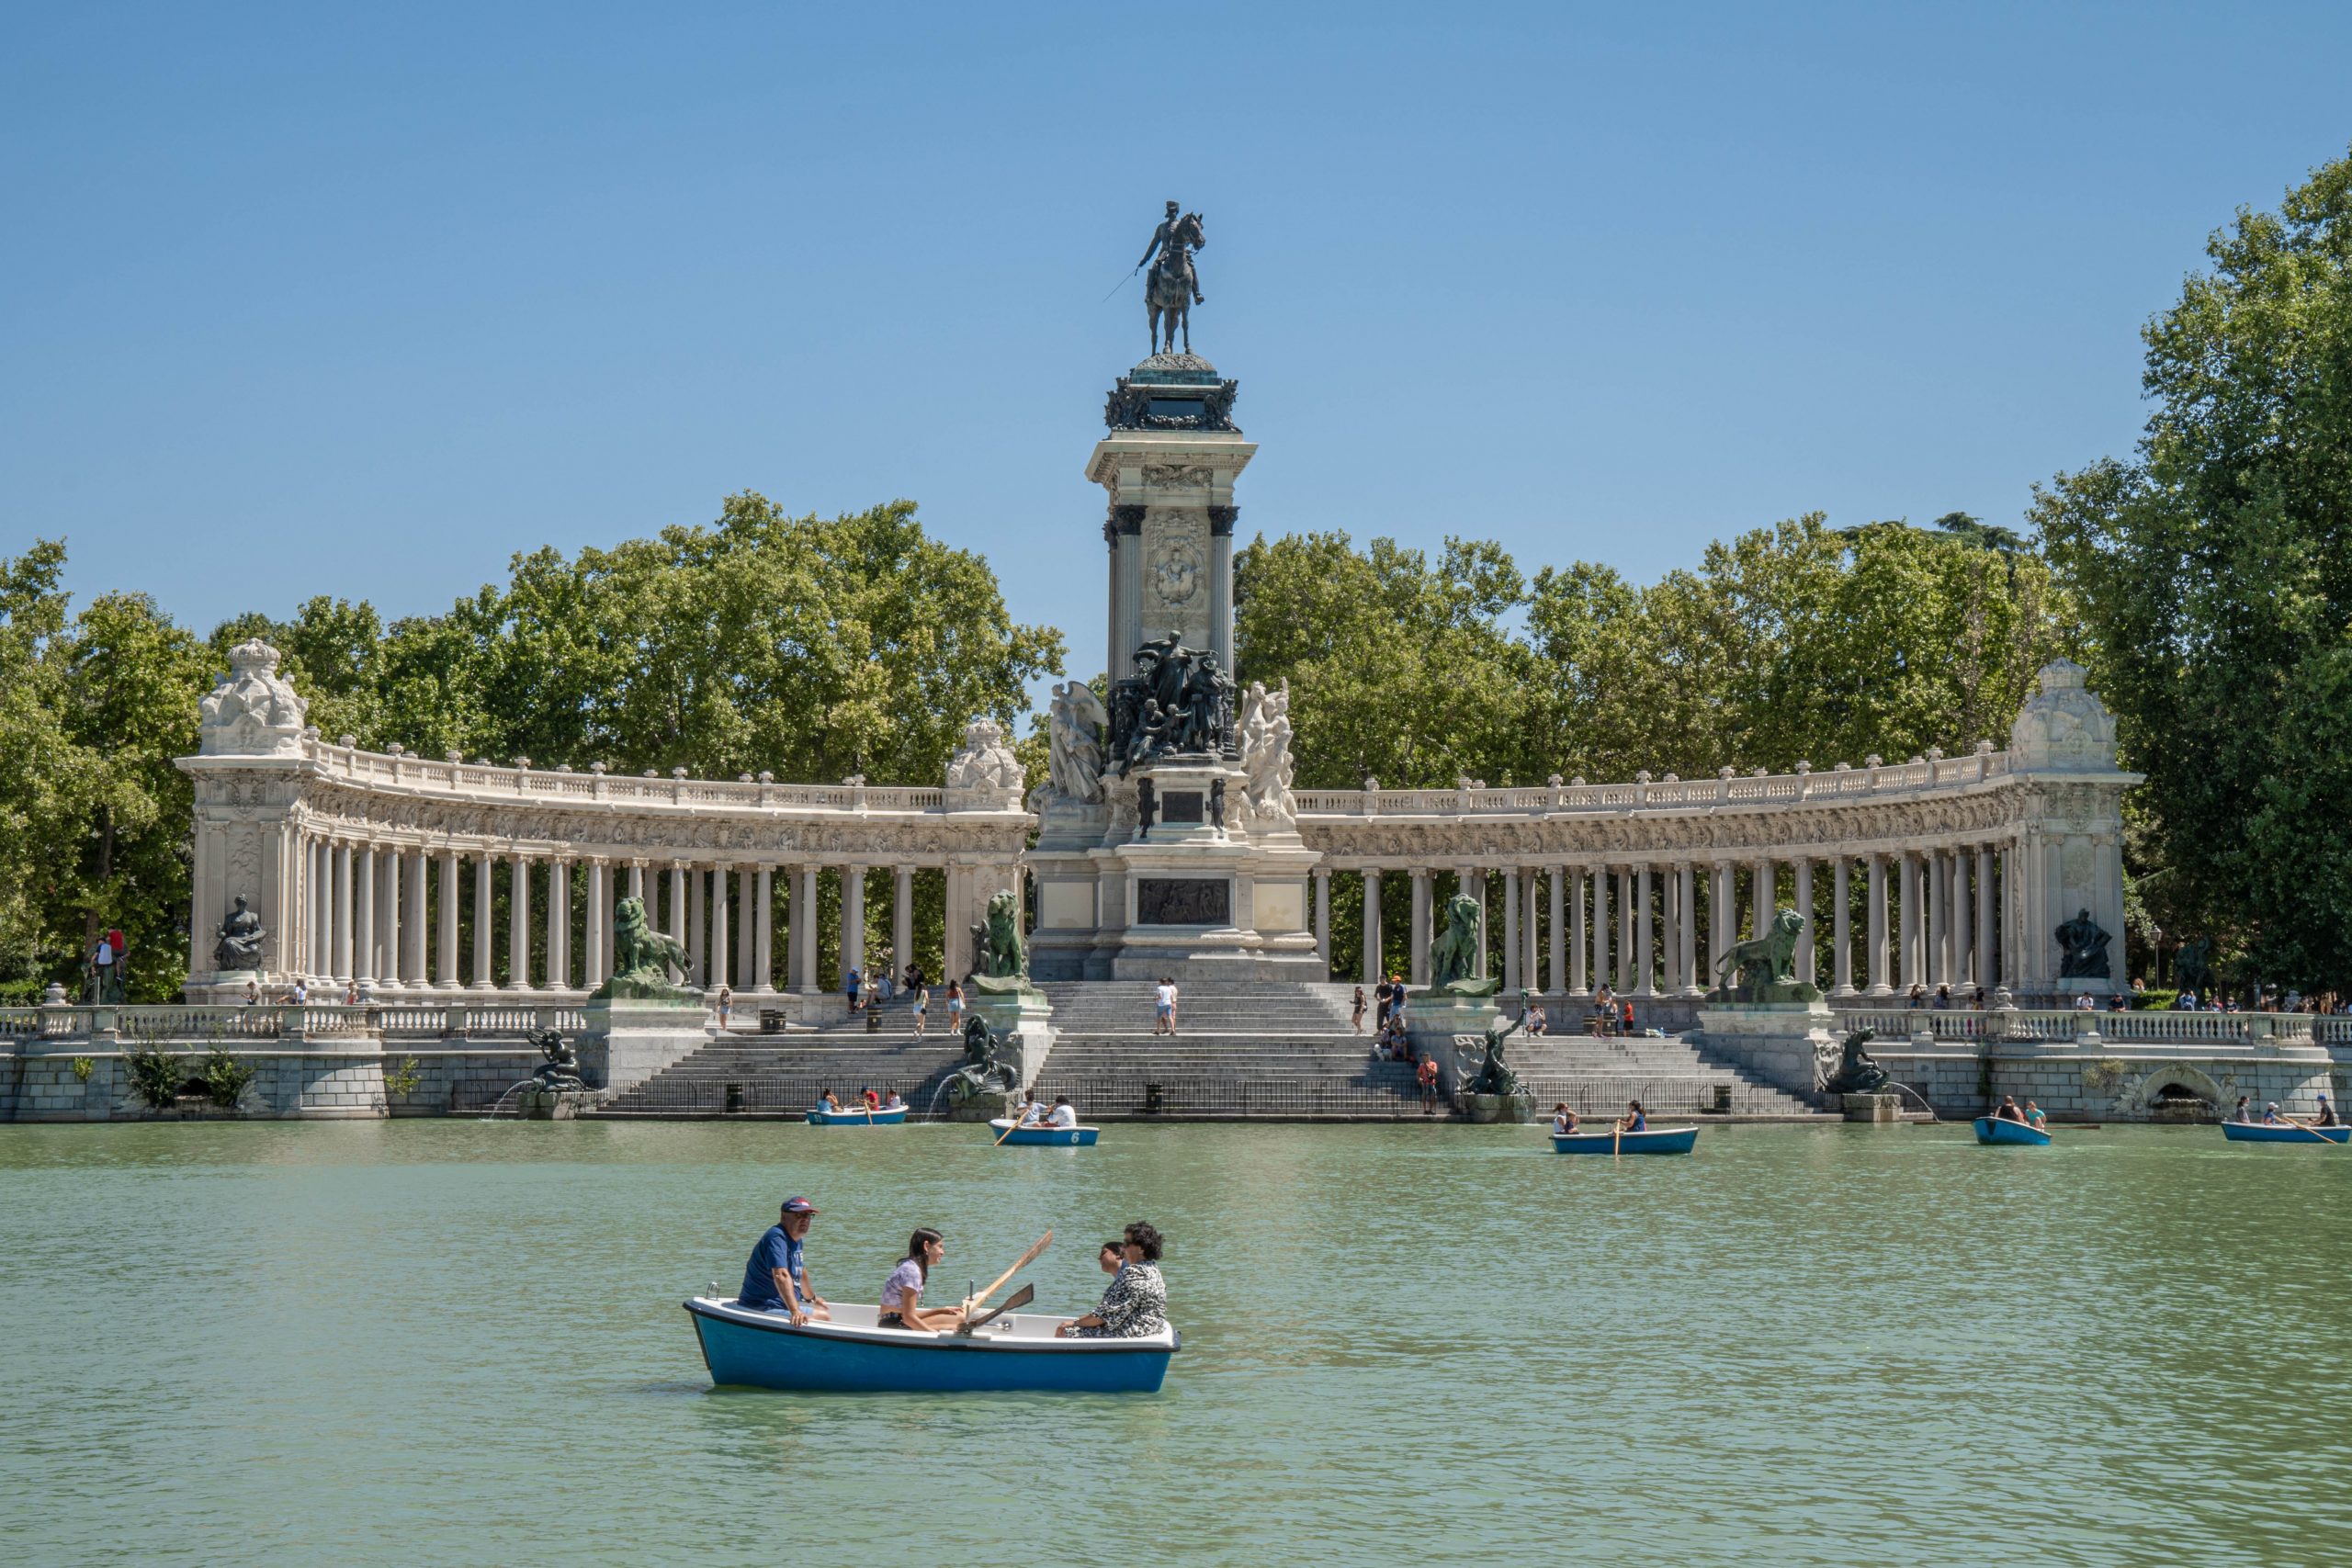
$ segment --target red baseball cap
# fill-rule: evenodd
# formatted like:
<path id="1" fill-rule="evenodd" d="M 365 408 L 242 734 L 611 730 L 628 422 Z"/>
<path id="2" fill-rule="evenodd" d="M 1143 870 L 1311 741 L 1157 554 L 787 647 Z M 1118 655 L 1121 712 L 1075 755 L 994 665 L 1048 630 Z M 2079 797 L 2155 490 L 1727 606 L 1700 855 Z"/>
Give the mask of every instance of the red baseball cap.
<path id="1" fill-rule="evenodd" d="M 789 1213 L 814 1213 L 818 1212 L 816 1206 L 805 1197 L 794 1196 L 786 1200 L 782 1206 L 782 1212 Z"/>

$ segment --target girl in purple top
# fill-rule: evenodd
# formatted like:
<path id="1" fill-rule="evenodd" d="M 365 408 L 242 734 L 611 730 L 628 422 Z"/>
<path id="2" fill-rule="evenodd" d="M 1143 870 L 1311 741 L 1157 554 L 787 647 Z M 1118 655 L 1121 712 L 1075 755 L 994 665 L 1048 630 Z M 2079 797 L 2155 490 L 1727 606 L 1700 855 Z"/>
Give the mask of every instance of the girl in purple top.
<path id="1" fill-rule="evenodd" d="M 963 1323 L 963 1311 L 960 1306 L 927 1310 L 920 1308 L 919 1298 L 927 1279 L 928 1269 L 944 1258 L 944 1240 L 941 1233 L 927 1226 L 913 1231 L 907 1254 L 890 1274 L 880 1297 L 879 1326 L 934 1332 L 952 1331 Z"/>

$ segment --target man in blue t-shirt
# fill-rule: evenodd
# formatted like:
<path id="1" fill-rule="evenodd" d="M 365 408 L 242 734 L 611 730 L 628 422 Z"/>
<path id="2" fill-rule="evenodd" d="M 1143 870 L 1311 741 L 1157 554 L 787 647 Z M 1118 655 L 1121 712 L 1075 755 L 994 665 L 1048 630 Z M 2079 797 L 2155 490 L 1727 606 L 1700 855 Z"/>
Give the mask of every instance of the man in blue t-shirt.
<path id="1" fill-rule="evenodd" d="M 795 1195 L 783 1203 L 779 1222 L 763 1235 L 751 1255 L 738 1300 L 741 1306 L 759 1310 L 786 1309 L 795 1324 L 830 1319 L 829 1304 L 808 1285 L 803 1257 L 803 1243 L 817 1210 L 808 1199 Z"/>

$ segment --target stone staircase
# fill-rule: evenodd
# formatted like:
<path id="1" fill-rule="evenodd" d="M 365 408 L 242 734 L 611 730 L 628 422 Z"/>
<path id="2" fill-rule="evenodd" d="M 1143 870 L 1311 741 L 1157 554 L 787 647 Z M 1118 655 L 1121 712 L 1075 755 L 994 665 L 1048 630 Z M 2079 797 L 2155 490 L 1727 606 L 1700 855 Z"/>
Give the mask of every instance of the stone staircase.
<path id="1" fill-rule="evenodd" d="M 1176 1035 L 1153 1035 L 1153 986 L 1144 982 L 1050 982 L 1040 987 L 1052 1005 L 1056 1043 L 1035 1086 L 1041 1095 L 1069 1097 L 1085 1120 L 1392 1120 L 1422 1116 L 1411 1065 L 1373 1059 L 1369 1039 L 1350 1030 L 1351 985 L 1243 981 L 1181 988 Z M 928 1037 L 918 1042 L 903 998 L 882 1008 L 875 1029 L 864 1014 L 784 1034 L 727 1033 L 609 1103 L 600 1114 L 618 1116 L 798 1115 L 829 1087 L 845 1100 L 868 1085 L 885 1096 L 895 1090 L 922 1116 L 963 1055 L 934 990 Z M 1544 1111 L 1563 1099 L 1583 1114 L 1614 1112 L 1632 1098 L 1662 1115 L 1723 1111 L 1744 1116 L 1806 1116 L 1812 1108 L 1736 1067 L 1717 1063 L 1678 1038 L 1555 1036 L 1511 1040 L 1507 1054 Z"/>

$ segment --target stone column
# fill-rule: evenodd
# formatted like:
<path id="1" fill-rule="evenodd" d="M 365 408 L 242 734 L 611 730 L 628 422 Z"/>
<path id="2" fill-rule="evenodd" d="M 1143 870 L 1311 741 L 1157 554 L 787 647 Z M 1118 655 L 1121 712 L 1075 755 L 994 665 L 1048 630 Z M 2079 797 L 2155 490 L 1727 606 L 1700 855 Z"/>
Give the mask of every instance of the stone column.
<path id="1" fill-rule="evenodd" d="M 334 975 L 334 932 L 335 900 L 335 882 L 334 845 L 322 838 L 313 843 L 311 896 L 313 931 L 308 972 L 316 978 L 331 978 Z"/>
<path id="2" fill-rule="evenodd" d="M 691 867 L 687 879 L 686 903 L 689 935 L 687 945 L 691 965 L 685 983 L 691 988 L 703 989 L 710 971 L 710 945 L 705 908 L 707 883 L 705 869 L 697 865 Z"/>
<path id="3" fill-rule="evenodd" d="M 1919 941 L 1918 859 L 1915 852 L 1904 852 L 1900 857 L 1898 894 L 1900 923 L 1898 940 L 1899 966 L 1896 980 L 1897 987 L 1906 992 L 1912 985 L 1920 983 L 1919 958 L 1925 945 Z"/>
<path id="4" fill-rule="evenodd" d="M 1366 867 L 1363 872 L 1363 983 L 1367 988 L 1375 986 L 1384 978 L 1380 888 L 1381 872 L 1378 867 Z"/>
<path id="5" fill-rule="evenodd" d="M 1685 862 L 1677 863 L 1679 960 L 1679 988 L 1683 996 L 1702 995 L 1704 988 L 1697 974 L 1696 946 L 1695 874 L 1692 863 Z"/>
<path id="6" fill-rule="evenodd" d="M 1478 918 L 1476 946 L 1477 963 L 1476 972 L 1476 977 L 1485 978 L 1489 976 L 1489 929 L 1486 881 L 1483 868 L 1466 867 L 1460 874 L 1460 889 L 1474 897 L 1477 907 Z"/>
<path id="7" fill-rule="evenodd" d="M 1566 945 L 1570 955 L 1569 993 L 1570 997 L 1589 997 L 1591 993 L 1591 978 L 1588 970 L 1590 950 L 1587 936 L 1587 919 L 1586 870 L 1581 865 L 1569 868 L 1569 885 L 1561 896 L 1570 910 Z"/>
<path id="8" fill-rule="evenodd" d="M 1410 928 L 1408 935 L 1408 984 L 1425 987 L 1429 982 L 1429 953 L 1432 873 L 1426 868 L 1415 868 L 1410 871 L 1411 884 Z"/>
<path id="9" fill-rule="evenodd" d="M 637 888 L 639 862 L 628 866 L 629 877 L 625 881 L 620 874 L 623 868 L 616 863 L 607 862 L 601 881 L 603 893 L 601 919 L 600 974 L 608 976 L 616 971 L 616 908 L 625 891 L 641 897 Z"/>
<path id="10" fill-rule="evenodd" d="M 1545 989 L 1540 933 L 1540 915 L 1539 903 L 1543 873 L 1539 867 L 1530 867 L 1525 872 L 1522 920 L 1522 944 L 1524 951 L 1525 981 L 1528 990 L 1542 993 Z M 1555 987 L 1557 980 L 1555 972 L 1551 977 Z"/>
<path id="11" fill-rule="evenodd" d="M 370 968 L 379 990 L 398 986 L 399 962 L 400 859 L 398 851 L 388 848 L 371 852 L 374 866 L 375 942 Z"/>
<path id="12" fill-rule="evenodd" d="M 1868 930 L 1867 978 L 1869 995 L 1881 996 L 1889 994 L 1892 988 L 1888 979 L 1888 920 L 1885 854 L 1874 853 L 1869 856 L 1867 903 Z"/>
<path id="13" fill-rule="evenodd" d="M 752 976 L 754 990 L 763 995 L 773 993 L 773 955 L 774 941 L 773 919 L 773 866 L 763 863 L 756 870 L 756 931 L 754 941 L 755 965 Z"/>
<path id="14" fill-rule="evenodd" d="M 914 924 L 912 881 L 913 867 L 902 865 L 894 868 L 893 900 L 893 950 L 892 960 L 896 973 L 901 975 L 913 959 L 912 950 Z"/>
<path id="15" fill-rule="evenodd" d="M 819 904 L 817 882 L 818 868 L 811 863 L 798 867 L 789 911 L 793 989 L 801 994 L 813 994 L 818 990 L 817 971 L 816 916 Z M 954 911 L 952 899 L 949 911 L 950 925 L 945 934 L 950 938 L 949 951 L 944 954 L 951 973 L 940 978 L 953 978 L 952 923 Z"/>
<path id="16" fill-rule="evenodd" d="M 1755 940 L 1764 937 L 1769 930 L 1774 911 L 1776 894 L 1776 874 L 1773 862 L 1768 858 L 1758 860 L 1755 864 L 1752 874 L 1752 910 L 1750 938 Z"/>
<path id="17" fill-rule="evenodd" d="M 585 863 L 585 908 L 582 986 L 592 991 L 602 986 L 605 977 L 605 938 L 609 924 L 611 864 L 605 860 L 592 858 Z"/>
<path id="18" fill-rule="evenodd" d="M 688 933 L 686 885 L 687 868 L 684 862 L 673 862 L 669 869 L 666 915 L 669 934 L 682 948 L 691 950 Z M 681 977 L 691 983 L 690 970 Z"/>
<path id="19" fill-rule="evenodd" d="M 708 905 L 710 922 L 707 942 L 709 956 L 707 986 L 713 992 L 729 985 L 728 883 L 730 869 L 722 863 L 711 869 Z"/>
<path id="20" fill-rule="evenodd" d="M 428 894 L 425 854 L 421 847 L 406 851 L 401 858 L 405 862 L 405 904 L 402 921 L 401 980 L 408 986 L 422 990 L 427 980 Z"/>
<path id="21" fill-rule="evenodd" d="M 2014 842 L 2001 845 L 1998 897 L 2004 919 L 2000 945 L 1999 982 L 2014 990 L 2018 987 L 2022 973 L 2018 959 L 2022 941 L 2020 914 L 2021 901 L 2018 896 L 2018 853 Z"/>
<path id="22" fill-rule="evenodd" d="M 1976 849 L 1976 919 L 1975 980 L 1986 990 L 1988 1003 L 1996 976 L 1995 925 L 1995 851 L 1989 844 L 1980 844 Z"/>
<path id="23" fill-rule="evenodd" d="M 1633 952 L 1635 957 L 1633 994 L 1638 997 L 1651 997 L 1657 994 L 1652 942 L 1651 881 L 1649 865 L 1645 861 L 1634 868 L 1634 902 L 1635 919 Z"/>
<path id="24" fill-rule="evenodd" d="M 1611 870 L 1605 864 L 1596 864 L 1591 870 L 1591 895 L 1590 951 L 1592 987 L 1596 993 L 1610 983 L 1610 942 L 1609 886 Z"/>
<path id="25" fill-rule="evenodd" d="M 1678 903 L 1678 882 L 1669 864 L 1659 867 L 1657 901 L 1658 920 L 1657 954 L 1660 977 L 1658 984 L 1659 995 L 1679 995 L 1681 983 L 1679 961 L 1679 931 L 1681 914 Z"/>
<path id="26" fill-rule="evenodd" d="M 510 857 L 510 898 L 509 942 L 510 989 L 532 989 L 529 974 L 530 917 L 530 858 L 525 855 L 515 854 Z"/>
<path id="27" fill-rule="evenodd" d="M 549 910 L 546 939 L 545 987 L 559 990 L 571 988 L 571 860 L 559 857 L 550 860 L 547 872 L 548 898 Z"/>
<path id="28" fill-rule="evenodd" d="M 459 935 L 458 860 L 455 850 L 444 849 L 438 859 L 438 888 L 439 919 L 437 933 L 435 986 L 447 991 L 460 987 L 458 966 Z"/>
<path id="29" fill-rule="evenodd" d="M 852 968 L 863 970 L 865 959 L 864 867 L 847 864 L 840 869 L 841 898 L 841 934 L 838 980 L 845 986 Z"/>
<path id="30" fill-rule="evenodd" d="M 1621 994 L 1631 994 L 1634 986 L 1634 872 L 1632 866 L 1620 867 L 1617 875 L 1618 918 L 1618 946 L 1616 966 L 1616 987 Z"/>
<path id="31" fill-rule="evenodd" d="M 1817 984 L 1815 926 L 1816 915 L 1813 895 L 1812 862 L 1809 857 L 1799 856 L 1792 861 L 1792 888 L 1795 909 L 1804 919 L 1804 926 L 1799 936 L 1794 955 L 1794 971 L 1798 979 L 1805 984 Z"/>
<path id="32" fill-rule="evenodd" d="M 356 920 L 354 941 L 354 979 L 372 987 L 377 968 L 376 925 L 379 904 L 376 878 L 378 853 L 372 846 L 362 846 L 355 855 L 356 885 L 353 897 Z"/>
<path id="33" fill-rule="evenodd" d="M 752 867 L 743 867 L 737 872 L 737 953 L 732 973 L 741 988 L 756 988 L 755 977 L 762 965 L 757 954 L 758 936 L 764 924 L 759 917 L 756 899 L 759 879 Z"/>
<path id="34" fill-rule="evenodd" d="M 1853 994 L 1850 944 L 1850 860 L 1841 852 L 1832 863 L 1833 931 L 1832 995 L 1846 997 Z"/>
<path id="35" fill-rule="evenodd" d="M 354 875 L 352 846 L 340 840 L 334 845 L 334 897 L 332 964 L 333 976 L 340 982 L 347 983 L 356 976 L 354 965 Z"/>
<path id="36" fill-rule="evenodd" d="M 643 900 L 646 897 L 645 881 L 645 862 L 634 859 L 628 865 L 627 896 Z M 649 926 L 650 927 L 650 911 L 649 911 Z"/>
<path id="37" fill-rule="evenodd" d="M 493 867 L 496 860 L 488 850 L 481 850 L 473 855 L 474 926 L 472 950 L 472 971 L 469 988 L 488 989 L 492 987 Z"/>
<path id="38" fill-rule="evenodd" d="M 1922 891 L 1924 907 L 1921 929 L 1926 936 L 1926 949 L 1923 976 L 1930 989 L 1950 980 L 1947 859 L 1941 851 L 1924 852 Z"/>
<path id="39" fill-rule="evenodd" d="M 1967 982 L 1970 973 L 1971 920 L 1969 889 L 1970 854 L 1964 847 L 1950 852 L 1950 868 L 1948 872 L 1951 897 L 1949 919 L 1951 958 L 1951 980 L 1956 989 Z"/>
<path id="40" fill-rule="evenodd" d="M 1569 989 L 1570 980 L 1566 961 L 1566 883 L 1569 868 L 1555 864 L 1550 870 L 1548 880 L 1547 974 L 1551 989 L 1564 993 Z"/>
<path id="41" fill-rule="evenodd" d="M 1738 919 L 1734 881 L 1736 875 L 1732 862 L 1716 861 L 1710 863 L 1713 872 L 1709 924 L 1709 976 L 1721 974 L 1724 961 L 1736 939 Z"/>
<path id="42" fill-rule="evenodd" d="M 1318 867 L 1314 874 L 1314 893 L 1315 898 L 1314 925 L 1318 960 L 1322 967 L 1318 979 L 1329 980 L 1330 976 L 1329 870 Z"/>
<path id="43" fill-rule="evenodd" d="M 1522 971 L 1520 933 L 1520 875 L 1516 866 L 1505 868 L 1503 873 L 1504 909 L 1504 961 L 1503 991 L 1511 992 L 1522 989 Z"/>

